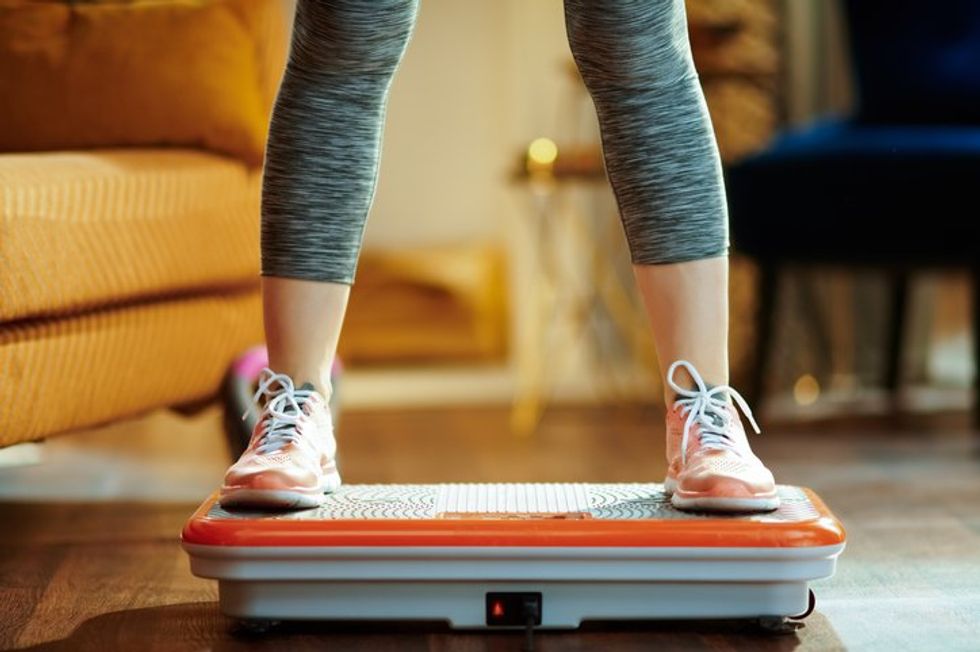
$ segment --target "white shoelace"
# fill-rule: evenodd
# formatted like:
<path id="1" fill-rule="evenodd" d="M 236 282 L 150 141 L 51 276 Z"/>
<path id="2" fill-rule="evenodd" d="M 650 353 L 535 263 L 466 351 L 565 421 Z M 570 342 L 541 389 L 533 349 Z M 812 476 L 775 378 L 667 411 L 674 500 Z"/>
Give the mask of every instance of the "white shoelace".
<path id="1" fill-rule="evenodd" d="M 313 395 L 314 390 L 296 389 L 292 380 L 288 375 L 273 372 L 270 368 L 264 368 L 260 374 L 258 387 L 253 397 L 253 404 L 257 404 L 262 397 L 268 398 L 262 417 L 268 424 L 256 449 L 259 454 L 268 454 L 280 450 L 290 443 L 300 443 L 304 441 L 295 427 L 303 414 L 302 403 Z M 242 415 L 244 419 L 254 408 L 250 408 Z"/>
<path id="2" fill-rule="evenodd" d="M 700 440 L 703 447 L 711 449 L 728 449 L 740 454 L 733 441 L 723 431 L 731 415 L 726 409 L 728 404 L 726 396 L 730 396 L 749 421 L 758 435 L 761 431 L 745 399 L 735 390 L 726 384 L 709 388 L 692 363 L 685 360 L 677 360 L 669 368 L 666 379 L 670 387 L 679 398 L 675 401 L 682 406 L 682 414 L 687 414 L 681 444 L 682 463 L 686 463 L 686 454 L 691 427 L 696 422 L 701 428 Z M 698 386 L 693 390 L 679 386 L 674 379 L 675 371 L 682 366 Z M 720 419 L 721 428 L 715 418 Z"/>

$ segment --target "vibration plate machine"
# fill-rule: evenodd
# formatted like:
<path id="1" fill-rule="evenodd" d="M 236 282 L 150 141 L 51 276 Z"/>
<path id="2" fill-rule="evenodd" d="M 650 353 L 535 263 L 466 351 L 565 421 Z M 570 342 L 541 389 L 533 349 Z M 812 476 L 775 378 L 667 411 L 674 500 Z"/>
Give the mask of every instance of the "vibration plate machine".
<path id="1" fill-rule="evenodd" d="M 689 513 L 674 509 L 661 484 L 506 484 L 348 485 L 325 497 L 318 508 L 289 512 L 225 511 L 211 496 L 188 521 L 181 537 L 195 575 L 219 580 L 220 610 L 249 626 L 285 620 L 446 620 L 452 628 L 576 628 L 584 620 L 700 619 L 753 619 L 778 630 L 809 614 L 815 604 L 809 582 L 831 576 L 846 539 L 841 524 L 812 490 L 790 486 L 780 486 L 781 507 L 770 513 L 742 514 Z"/>

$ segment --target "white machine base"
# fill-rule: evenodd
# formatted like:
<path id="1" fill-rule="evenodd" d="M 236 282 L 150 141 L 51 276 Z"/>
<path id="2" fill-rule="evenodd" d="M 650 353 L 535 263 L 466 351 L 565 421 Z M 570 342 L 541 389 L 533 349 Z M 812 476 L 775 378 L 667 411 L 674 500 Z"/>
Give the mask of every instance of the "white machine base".
<path id="1" fill-rule="evenodd" d="M 222 582 L 220 586 L 220 605 L 223 613 L 242 619 L 275 620 L 410 621 L 445 621 L 455 629 L 486 629 L 484 596 L 489 592 L 540 592 L 542 596 L 542 621 L 539 629 L 575 629 L 584 621 L 678 619 L 752 618 L 804 614 L 809 604 L 807 582 L 764 583 L 678 582 L 644 583 L 576 582 L 522 583 L 426 582 L 413 583 L 309 582 Z"/>
<path id="2" fill-rule="evenodd" d="M 206 503 L 191 522 L 203 530 L 188 526 L 183 543 L 195 575 L 218 580 L 221 612 L 242 620 L 443 621 L 459 629 L 505 628 L 510 626 L 490 622 L 491 594 L 540 594 L 540 629 L 574 629 L 587 620 L 714 619 L 779 619 L 803 615 L 810 607 L 809 582 L 831 576 L 844 545 L 843 532 L 815 496 L 793 487 L 781 487 L 782 511 L 766 514 L 715 517 L 673 511 L 660 485 L 515 485 L 487 489 L 488 495 L 517 496 L 508 513 L 480 502 L 444 505 L 446 493 L 464 491 L 482 496 L 477 489 L 435 486 L 345 487 L 318 510 L 277 515 L 231 514 Z M 346 545 L 341 542 L 349 531 L 358 535 L 360 513 L 369 511 L 364 537 L 379 533 L 379 523 L 390 523 L 391 537 L 417 528 L 420 541 L 436 527 L 451 545 Z M 635 537 L 651 531 L 674 532 L 702 523 L 704 546 L 637 545 Z M 624 527 L 623 545 L 584 546 L 578 537 L 597 531 L 608 514 L 612 528 Z M 526 532 L 571 534 L 570 545 L 516 545 L 501 538 Z M 456 537 L 466 537 L 465 523 L 498 525 L 508 520 L 514 526 L 486 530 L 482 545 L 455 545 Z M 301 544 L 250 544 L 239 537 L 274 536 L 299 524 Z M 718 545 L 718 527 L 750 525 L 759 543 L 751 543 L 747 533 L 736 543 L 727 539 Z M 568 498 L 564 504 L 542 510 L 547 501 L 525 505 L 525 496 L 547 491 Z M 833 532 L 829 543 L 799 544 L 807 531 L 795 524 Z M 426 507 L 415 519 L 406 519 L 409 491 Z M 581 494 L 580 504 L 572 504 L 573 491 Z M 489 520 L 480 520 L 479 513 L 490 513 Z M 762 535 L 779 531 L 774 539 Z"/>

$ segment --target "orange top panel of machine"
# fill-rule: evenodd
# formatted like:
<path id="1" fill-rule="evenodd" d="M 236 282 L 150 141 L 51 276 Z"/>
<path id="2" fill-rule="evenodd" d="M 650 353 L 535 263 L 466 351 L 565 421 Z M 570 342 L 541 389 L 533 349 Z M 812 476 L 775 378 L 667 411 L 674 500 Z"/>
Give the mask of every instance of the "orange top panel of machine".
<path id="1" fill-rule="evenodd" d="M 216 495 L 211 496 L 188 521 L 181 536 L 186 543 L 218 546 L 343 547 L 355 546 L 408 547 L 442 546 L 456 547 L 810 547 L 841 544 L 846 539 L 843 527 L 817 495 L 808 489 L 804 490 L 812 509 L 801 519 L 766 519 L 764 514 L 744 517 L 693 515 L 689 518 L 653 519 L 622 519 L 594 518 L 587 514 L 479 514 L 451 514 L 429 519 L 295 518 L 264 517 L 260 515 L 224 518 L 212 516 Z"/>

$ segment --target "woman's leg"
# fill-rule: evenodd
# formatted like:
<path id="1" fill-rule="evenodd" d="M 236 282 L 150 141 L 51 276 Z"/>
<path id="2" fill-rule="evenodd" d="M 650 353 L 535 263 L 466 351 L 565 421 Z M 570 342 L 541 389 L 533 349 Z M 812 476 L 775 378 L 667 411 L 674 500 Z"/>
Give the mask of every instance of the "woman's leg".
<path id="1" fill-rule="evenodd" d="M 269 354 L 269 367 L 295 379 L 297 386 L 309 381 L 329 401 L 333 390 L 330 379 L 331 368 L 335 355 L 350 293 L 350 285 L 343 283 L 321 282 L 287 278 L 263 277 L 262 285 L 265 333 Z"/>
<path id="2" fill-rule="evenodd" d="M 224 507 L 310 507 L 318 504 L 323 493 L 338 488 L 341 481 L 335 460 L 336 446 L 328 401 L 331 392 L 330 371 L 355 273 L 368 211 L 375 191 L 388 90 L 411 33 L 417 12 L 417 0 L 299 0 L 290 54 L 271 120 L 264 177 L 261 230 L 264 319 L 271 367 L 262 371 L 257 396 L 266 400 L 247 449 L 226 472 L 219 499 Z"/>
<path id="3" fill-rule="evenodd" d="M 262 264 L 265 325 L 271 368 L 292 377 L 298 385 L 310 381 L 325 394 L 330 394 L 329 374 L 357 265 L 367 215 L 374 196 L 389 87 L 414 27 L 418 0 L 299 0 L 289 59 L 273 113 L 267 147 L 262 206 Z"/>
<path id="4" fill-rule="evenodd" d="M 598 4 L 585 0 L 566 0 L 566 25 L 573 54 L 596 107 L 600 123 L 606 167 L 619 206 L 639 288 L 651 318 L 656 344 L 663 366 L 680 357 L 695 362 L 712 383 L 727 384 L 727 213 L 720 162 L 711 124 L 690 51 L 683 0 L 619 0 Z"/>
<path id="5" fill-rule="evenodd" d="M 689 45 L 684 0 L 617 0 L 599 3 L 588 0 L 565 0 L 566 24 L 571 50 L 597 110 L 607 172 L 618 203 L 638 285 L 646 307 L 661 363 L 668 406 L 668 488 L 678 506 L 726 509 L 769 509 L 778 504 L 771 475 L 751 453 L 731 400 L 748 409 L 735 392 L 728 387 L 728 225 L 720 159 Z M 731 458 L 719 466 L 718 456 Z"/>
<path id="6" fill-rule="evenodd" d="M 663 374 L 672 361 L 682 359 L 690 361 L 708 382 L 715 385 L 727 385 L 729 380 L 728 341 L 729 315 L 728 291 L 729 269 L 727 255 L 686 262 L 648 265 L 635 264 L 633 270 L 652 327 Z M 667 405 L 673 401 L 675 393 L 665 381 L 664 389 Z M 693 379 L 684 371 L 681 383 L 693 388 Z"/>

